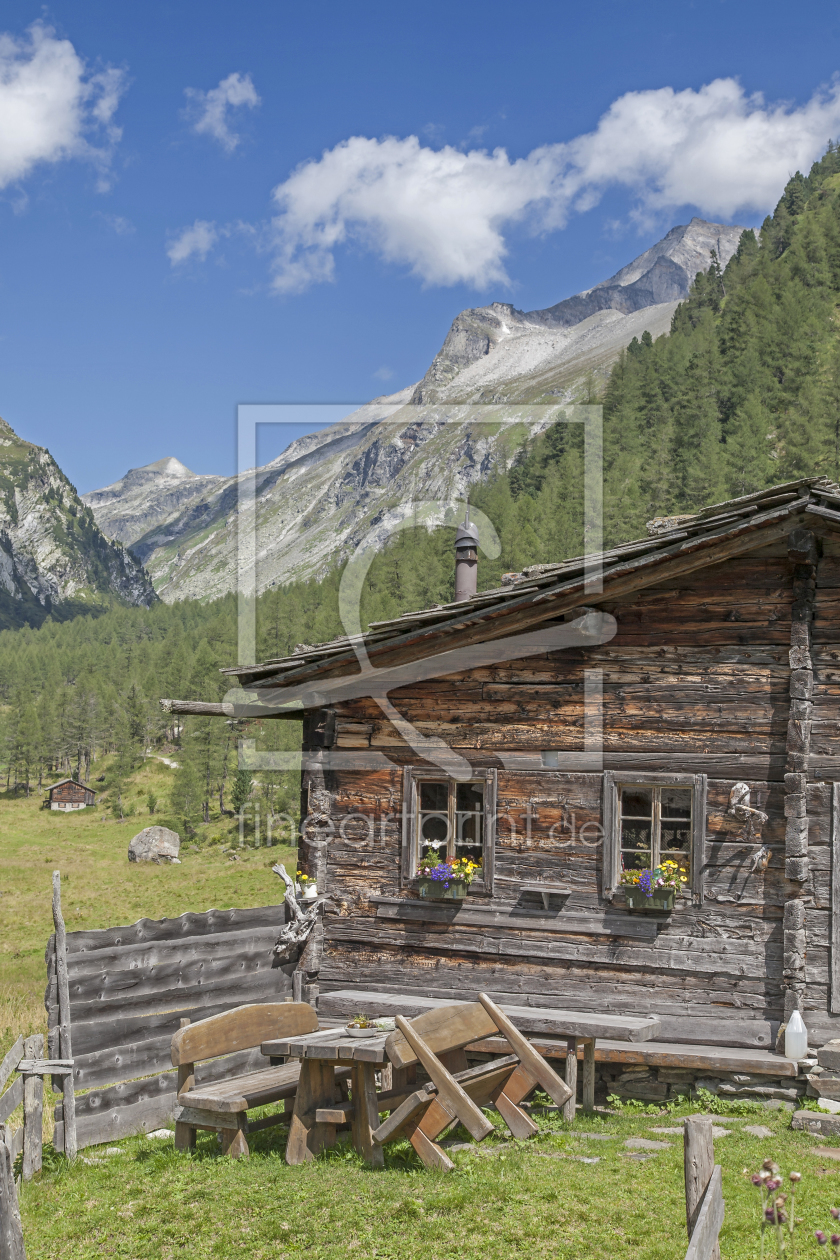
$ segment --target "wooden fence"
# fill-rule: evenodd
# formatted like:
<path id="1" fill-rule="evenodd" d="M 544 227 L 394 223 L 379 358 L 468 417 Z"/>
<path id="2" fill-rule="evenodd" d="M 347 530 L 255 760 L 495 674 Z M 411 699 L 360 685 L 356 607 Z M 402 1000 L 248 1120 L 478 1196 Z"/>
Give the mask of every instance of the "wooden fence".
<path id="1" fill-rule="evenodd" d="M 251 909 L 211 910 L 158 921 L 144 919 L 130 926 L 65 934 L 78 1148 L 154 1129 L 171 1120 L 175 1107 L 176 1072 L 171 1068 L 170 1042 L 183 1017 L 195 1021 L 246 1003 L 291 998 L 294 963 L 278 964 L 272 950 L 286 916 L 283 904 Z M 61 1042 L 56 937 L 52 937 L 46 951 L 49 1058 L 58 1059 Z M 196 1083 L 217 1079 L 229 1073 L 265 1066 L 258 1049 L 200 1065 Z M 55 1107 L 55 1149 L 65 1150 L 63 1104 Z M 54 1089 L 61 1089 L 60 1081 L 54 1078 Z"/>
<path id="2" fill-rule="evenodd" d="M 684 1121 L 684 1164 L 687 1225 L 690 1241 L 684 1260 L 720 1260 L 718 1237 L 724 1218 L 724 1202 L 722 1194 L 722 1168 L 714 1163 L 713 1129 L 711 1116 L 691 1115 Z"/>

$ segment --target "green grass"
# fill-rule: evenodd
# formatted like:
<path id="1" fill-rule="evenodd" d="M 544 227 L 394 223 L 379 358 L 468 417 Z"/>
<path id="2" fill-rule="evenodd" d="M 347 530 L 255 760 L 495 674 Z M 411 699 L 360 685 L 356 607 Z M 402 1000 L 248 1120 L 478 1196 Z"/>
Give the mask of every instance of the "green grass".
<path id="1" fill-rule="evenodd" d="M 49 1169 L 23 1188 L 21 1205 L 28 1260 L 86 1260 L 108 1256 L 131 1260 L 246 1256 L 259 1260 L 298 1256 L 332 1260 L 352 1255 L 398 1260 L 505 1260 L 522 1256 L 534 1260 L 680 1260 L 686 1248 L 682 1138 L 649 1133 L 650 1126 L 680 1124 L 674 1119 L 619 1115 L 600 1120 L 581 1116 L 572 1127 L 550 1120 L 532 1143 L 499 1142 L 492 1136 L 472 1151 L 454 1153 L 455 1173 L 432 1173 L 422 1166 L 407 1143 L 386 1147 L 386 1169 L 369 1171 L 345 1144 L 310 1164 L 289 1169 L 283 1161 L 284 1133 L 277 1129 L 253 1136 L 251 1160 L 234 1162 L 218 1155 L 215 1139 L 200 1133 L 195 1155 L 174 1152 L 173 1143 L 139 1138 L 120 1143 L 121 1154 L 91 1166 L 51 1156 Z M 760 1118 L 775 1135 L 761 1140 L 742 1132 L 749 1120 L 716 1121 L 732 1133 L 715 1141 L 716 1162 L 722 1163 L 726 1218 L 720 1242 L 724 1260 L 758 1260 L 757 1192 L 745 1177 L 771 1155 L 785 1171 L 802 1171 L 797 1211 L 800 1258 L 819 1253 L 812 1231 L 832 1228 L 828 1208 L 840 1202 L 840 1163 L 814 1152 L 821 1140 L 789 1129 L 789 1113 L 768 1112 Z M 637 1134 L 673 1143 L 644 1162 L 628 1158 L 622 1139 Z M 571 1134 L 596 1130 L 614 1136 L 614 1142 L 584 1141 Z M 600 1155 L 598 1164 L 579 1163 L 564 1155 Z"/>
<path id="2" fill-rule="evenodd" d="M 650 1127 L 678 1125 L 677 1118 L 626 1112 L 600 1120 L 581 1116 L 571 1130 L 556 1119 L 541 1120 L 541 1133 L 533 1143 L 501 1143 L 492 1137 L 480 1147 L 453 1155 L 457 1170 L 449 1176 L 424 1170 L 407 1143 L 387 1147 L 387 1168 L 374 1172 L 362 1165 L 345 1143 L 307 1167 L 288 1168 L 284 1161 L 284 1130 L 274 1129 L 253 1136 L 251 1160 L 236 1162 L 219 1157 L 214 1137 L 200 1133 L 195 1155 L 175 1153 L 171 1143 L 137 1138 L 119 1143 L 121 1155 L 105 1158 L 102 1148 L 91 1148 L 72 1167 L 46 1147 L 44 1172 L 22 1189 L 21 1204 L 28 1260 L 89 1260 L 101 1256 L 131 1260 L 247 1256 L 259 1260 L 304 1256 L 309 1260 L 332 1260 L 353 1254 L 398 1260 L 508 1260 L 512 1257 L 553 1260 L 679 1260 L 686 1248 L 681 1137 L 662 1137 L 673 1145 L 644 1162 L 628 1158 L 621 1141 L 631 1134 L 650 1136 Z M 210 908 L 271 904 L 283 891 L 269 867 L 278 859 L 292 865 L 295 851 L 280 847 L 245 850 L 235 863 L 222 851 L 236 840 L 229 819 L 215 819 L 182 847 L 182 866 L 129 865 L 126 846 L 136 831 L 166 814 L 170 769 L 149 760 L 135 777 L 128 799 L 138 812 L 123 823 L 105 817 L 107 808 L 65 814 L 40 810 L 40 798 L 0 798 L 0 1049 L 20 1033 L 43 1029 L 44 949 L 51 930 L 51 870 L 60 869 L 68 930 L 102 927 Z M 733 1134 L 716 1142 L 716 1158 L 723 1166 L 727 1216 L 721 1239 L 723 1260 L 757 1260 L 756 1192 L 742 1174 L 757 1169 L 767 1155 L 804 1174 L 797 1216 L 802 1218 L 800 1257 L 818 1253 L 813 1229 L 830 1229 L 829 1207 L 840 1204 L 840 1162 L 815 1152 L 821 1140 L 789 1129 L 789 1113 L 766 1112 L 741 1119 L 715 1118 Z M 744 1125 L 758 1121 L 775 1130 L 772 1138 L 760 1141 L 743 1133 Z M 150 786 L 161 798 L 162 813 L 150 819 L 144 802 Z M 570 1134 L 593 1130 L 614 1135 L 615 1142 L 585 1142 Z M 562 1156 L 601 1155 L 592 1166 Z"/>
<path id="3" fill-rule="evenodd" d="M 292 866 L 296 860 L 296 851 L 284 846 L 240 849 L 238 862 L 222 851 L 239 843 L 233 820 L 216 818 L 191 841 L 182 837 L 181 866 L 128 863 L 127 852 L 130 839 L 144 827 L 166 819 L 166 804 L 173 771 L 156 760 L 148 760 L 134 777 L 126 798 L 137 812 L 122 822 L 109 816 L 108 806 L 66 813 L 41 809 L 42 799 L 35 793 L 28 799 L 0 794 L 0 1056 L 19 1034 L 44 1030 L 45 948 L 52 930 L 51 883 L 54 868 L 62 872 L 62 902 L 67 931 L 131 924 L 141 918 L 173 917 L 188 911 L 273 904 L 281 901 L 285 890 L 270 868 L 278 860 Z M 158 813 L 149 816 L 145 799 L 151 787 L 162 800 Z"/>

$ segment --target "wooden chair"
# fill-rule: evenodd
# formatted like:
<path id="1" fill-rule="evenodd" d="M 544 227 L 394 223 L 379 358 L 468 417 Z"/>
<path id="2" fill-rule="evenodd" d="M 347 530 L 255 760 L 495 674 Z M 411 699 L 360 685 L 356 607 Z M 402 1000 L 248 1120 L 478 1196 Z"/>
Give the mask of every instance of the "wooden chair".
<path id="1" fill-rule="evenodd" d="M 407 1096 L 372 1134 L 374 1141 L 380 1145 L 407 1136 L 425 1165 L 451 1171 L 454 1166 L 436 1140 L 451 1126 L 460 1121 L 477 1142 L 494 1130 L 481 1108 L 494 1105 L 515 1138 L 532 1137 L 538 1128 L 518 1104 L 539 1085 L 561 1107 L 571 1096 L 570 1088 L 487 995 L 479 993 L 479 1002 L 438 1008 L 412 1020 L 396 1017 L 397 1028 L 385 1045 L 395 1072 L 401 1073 L 420 1062 L 431 1082 Z M 482 1039 L 503 1034 L 511 1050 L 511 1055 L 469 1069 L 464 1046 Z"/>
<path id="2" fill-rule="evenodd" d="M 221 1132 L 223 1153 L 236 1157 L 247 1157 L 249 1153 L 246 1134 L 289 1120 L 285 1111 L 248 1123 L 247 1113 L 250 1109 L 292 1098 L 296 1092 L 301 1062 L 297 1060 L 205 1084 L 195 1084 L 195 1063 L 259 1046 L 262 1042 L 279 1037 L 302 1035 L 319 1029 L 318 1018 L 313 1008 L 306 1003 L 270 1003 L 246 1005 L 183 1027 L 172 1037 L 171 1060 L 178 1069 L 177 1094 L 180 1110 L 176 1112 L 175 1147 L 181 1150 L 195 1147 L 197 1128 Z"/>

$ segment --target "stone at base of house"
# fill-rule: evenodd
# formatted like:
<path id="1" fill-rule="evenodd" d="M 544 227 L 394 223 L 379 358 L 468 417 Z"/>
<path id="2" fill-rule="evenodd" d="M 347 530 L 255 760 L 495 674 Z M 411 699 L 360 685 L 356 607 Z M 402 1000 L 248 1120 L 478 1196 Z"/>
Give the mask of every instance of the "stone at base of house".
<path id="1" fill-rule="evenodd" d="M 806 1094 L 807 1084 L 806 1079 L 777 1078 L 754 1074 L 722 1072 L 713 1077 L 700 1070 L 646 1067 L 622 1070 L 619 1065 L 601 1064 L 597 1068 L 596 1085 L 606 1096 L 612 1094 L 623 1100 L 634 1100 L 650 1103 L 663 1102 L 692 1096 L 701 1089 L 725 1099 L 759 1102 L 769 1109 L 794 1109 L 800 1099 Z M 579 1090 L 581 1086 L 581 1078 L 579 1074 Z"/>
<path id="2" fill-rule="evenodd" d="M 790 1127 L 826 1137 L 840 1137 L 840 1115 L 828 1115 L 805 1110 L 795 1111 Z"/>

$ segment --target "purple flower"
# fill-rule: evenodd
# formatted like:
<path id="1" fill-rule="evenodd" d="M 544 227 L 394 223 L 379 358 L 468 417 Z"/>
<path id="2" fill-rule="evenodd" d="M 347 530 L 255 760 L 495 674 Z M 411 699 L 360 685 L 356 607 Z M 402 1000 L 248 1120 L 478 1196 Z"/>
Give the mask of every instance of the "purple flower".
<path id="1" fill-rule="evenodd" d="M 840 1243 L 840 1235 L 836 1234 L 832 1234 L 830 1239 L 832 1246 L 837 1247 Z"/>
<path id="2" fill-rule="evenodd" d="M 651 878 L 652 872 L 647 869 L 641 871 L 639 878 L 639 886 L 644 892 L 647 898 L 652 898 L 652 891 Z"/>
<path id="3" fill-rule="evenodd" d="M 830 1211 L 831 1214 L 834 1219 L 840 1219 L 840 1209 L 836 1208 L 831 1208 Z"/>
<path id="4" fill-rule="evenodd" d="M 820 1230 L 815 1231 L 815 1238 L 819 1245 L 825 1245 L 828 1241 L 826 1234 Z"/>

